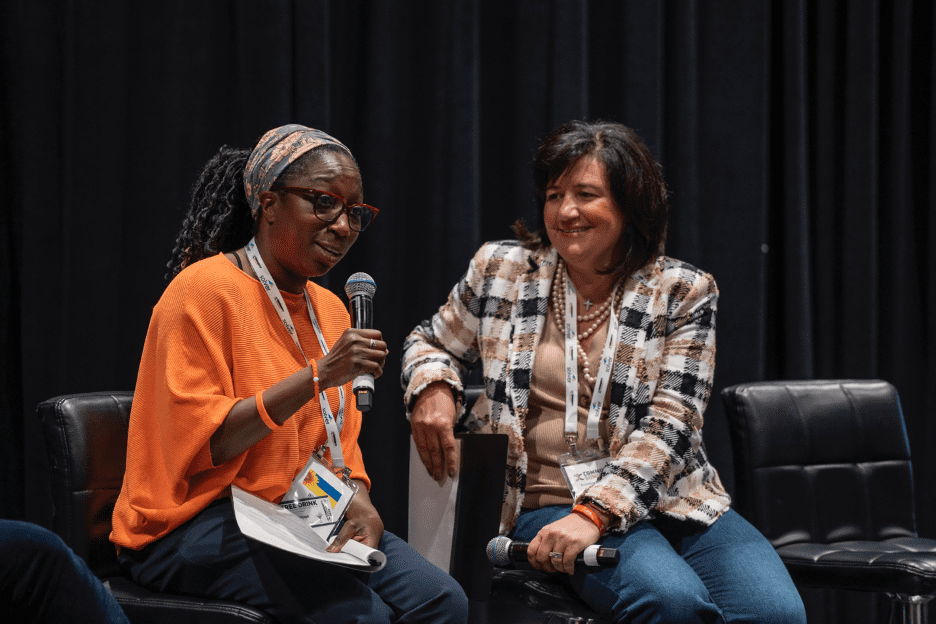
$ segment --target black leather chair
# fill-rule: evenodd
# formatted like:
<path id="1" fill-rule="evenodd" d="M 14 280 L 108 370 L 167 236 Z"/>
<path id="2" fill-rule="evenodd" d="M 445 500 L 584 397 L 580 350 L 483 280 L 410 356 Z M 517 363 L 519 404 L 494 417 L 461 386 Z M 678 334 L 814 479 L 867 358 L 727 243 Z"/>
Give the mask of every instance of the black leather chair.
<path id="1" fill-rule="evenodd" d="M 784 381 L 741 384 L 724 389 L 721 393 L 729 421 L 734 457 L 735 507 L 772 542 L 797 585 L 887 593 L 892 597 L 891 621 L 925 623 L 927 604 L 936 593 L 936 540 L 917 537 L 909 444 L 897 391 L 885 381 L 834 380 L 830 381 Z"/>
<path id="2" fill-rule="evenodd" d="M 545 574 L 524 563 L 519 563 L 510 568 L 495 568 L 486 555 L 486 548 L 490 540 L 497 535 L 502 501 L 507 455 L 507 436 L 502 434 L 457 433 L 461 446 L 458 489 L 456 499 L 450 561 L 448 571 L 462 586 L 470 601 L 470 624 L 610 624 L 581 600 L 564 580 L 566 576 Z M 469 408 L 484 389 L 472 386 L 466 389 L 466 401 Z"/>
<path id="3" fill-rule="evenodd" d="M 269 623 L 273 620 L 264 613 L 251 607 L 235 603 L 151 592 L 137 585 L 122 575 L 118 567 L 114 545 L 109 540 L 113 508 L 120 490 L 125 469 L 128 428 L 132 392 L 101 392 L 57 397 L 41 403 L 38 412 L 48 450 L 52 475 L 53 529 L 72 550 L 86 561 L 94 573 L 101 578 L 133 623 L 169 622 L 173 624 L 204 623 Z"/>

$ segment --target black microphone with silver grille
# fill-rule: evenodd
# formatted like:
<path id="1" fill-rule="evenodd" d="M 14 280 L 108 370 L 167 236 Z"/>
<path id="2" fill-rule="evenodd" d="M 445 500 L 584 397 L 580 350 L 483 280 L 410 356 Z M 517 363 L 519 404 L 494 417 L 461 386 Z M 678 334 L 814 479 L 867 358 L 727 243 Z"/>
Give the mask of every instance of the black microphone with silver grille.
<path id="1" fill-rule="evenodd" d="M 375 281 L 367 273 L 357 272 L 349 277 L 345 286 L 345 292 L 349 300 L 349 305 L 354 327 L 358 329 L 371 329 L 373 325 L 373 298 L 376 291 Z M 374 376 L 368 373 L 357 377 L 353 381 L 352 388 L 355 395 L 358 409 L 362 412 L 370 411 L 373 403 L 374 385 Z"/>
<path id="2" fill-rule="evenodd" d="M 501 567 L 508 566 L 516 562 L 527 562 L 527 550 L 530 543 L 514 541 L 505 536 L 498 536 L 489 541 L 486 550 L 489 560 L 497 566 Z M 620 561 L 620 552 L 615 548 L 606 548 L 594 543 L 576 556 L 575 564 L 593 567 L 612 567 Z"/>

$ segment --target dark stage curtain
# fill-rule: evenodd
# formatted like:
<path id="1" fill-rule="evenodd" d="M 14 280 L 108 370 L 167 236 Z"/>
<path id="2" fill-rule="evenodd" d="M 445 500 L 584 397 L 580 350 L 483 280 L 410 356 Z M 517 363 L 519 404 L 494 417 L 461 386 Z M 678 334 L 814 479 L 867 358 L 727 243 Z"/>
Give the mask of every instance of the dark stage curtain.
<path id="1" fill-rule="evenodd" d="M 350 146 L 362 166 L 366 200 L 382 209 L 379 220 L 322 283 L 340 293 L 347 275 L 363 270 L 375 277 L 377 320 L 393 352 L 377 388 L 378 408 L 366 418 L 362 442 L 375 485 L 373 497 L 389 529 L 405 536 L 408 435 L 398 380 L 400 346 L 411 327 L 437 310 L 483 240 L 508 237 L 515 218 L 536 219 L 530 185 L 532 152 L 545 133 L 570 117 L 624 121 L 642 135 L 663 166 L 672 193 L 668 253 L 714 273 L 721 289 L 716 390 L 737 382 L 784 378 L 885 378 L 901 392 L 914 457 L 920 531 L 936 537 L 936 426 L 925 391 L 935 378 L 932 364 L 936 244 L 933 8 L 930 0 L 648 1 L 239 1 L 7 0 L 0 5 L 2 49 L 0 96 L 0 250 L 0 385 L 0 516 L 47 519 L 48 470 L 34 412 L 39 400 L 70 392 L 132 388 L 150 313 L 164 286 L 165 269 L 196 172 L 221 144 L 250 147 L 266 129 L 291 121 L 325 129 Z M 811 622 L 874 621 L 880 605 L 868 596 L 805 591 Z M 716 393 L 706 414 L 705 442 L 728 487 L 733 484 L 727 428 Z"/>

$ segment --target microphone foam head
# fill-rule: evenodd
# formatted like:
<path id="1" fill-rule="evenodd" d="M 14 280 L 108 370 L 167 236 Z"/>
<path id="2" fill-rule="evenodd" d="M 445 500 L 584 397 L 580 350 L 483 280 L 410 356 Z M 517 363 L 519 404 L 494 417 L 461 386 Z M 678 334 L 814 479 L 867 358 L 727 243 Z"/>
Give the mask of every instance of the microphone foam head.
<path id="1" fill-rule="evenodd" d="M 486 550 L 487 556 L 494 565 L 503 567 L 510 565 L 511 561 L 508 549 L 512 542 L 507 536 L 498 536 L 489 541 Z"/>
<path id="2" fill-rule="evenodd" d="M 374 281 L 368 273 L 358 272 L 350 276 L 347 281 L 345 287 L 346 296 L 350 299 L 354 296 L 360 294 L 372 298 L 376 291 L 376 286 Z"/>

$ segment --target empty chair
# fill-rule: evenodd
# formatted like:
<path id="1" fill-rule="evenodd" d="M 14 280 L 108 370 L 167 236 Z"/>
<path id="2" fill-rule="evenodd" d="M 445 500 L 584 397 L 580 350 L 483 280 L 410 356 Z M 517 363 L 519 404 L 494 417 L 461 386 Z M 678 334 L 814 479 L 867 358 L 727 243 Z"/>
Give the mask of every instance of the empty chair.
<path id="1" fill-rule="evenodd" d="M 909 444 L 896 388 L 884 381 L 831 380 L 759 382 L 732 386 L 721 391 L 730 425 L 734 461 L 736 508 L 772 542 L 796 583 L 806 586 L 888 593 L 892 597 L 896 622 L 925 623 L 927 604 L 936 592 L 936 541 L 917 536 Z"/>

